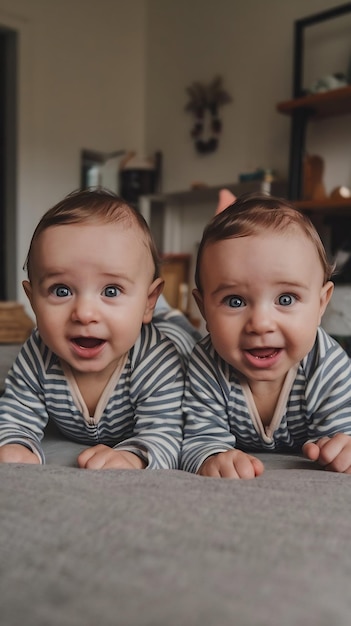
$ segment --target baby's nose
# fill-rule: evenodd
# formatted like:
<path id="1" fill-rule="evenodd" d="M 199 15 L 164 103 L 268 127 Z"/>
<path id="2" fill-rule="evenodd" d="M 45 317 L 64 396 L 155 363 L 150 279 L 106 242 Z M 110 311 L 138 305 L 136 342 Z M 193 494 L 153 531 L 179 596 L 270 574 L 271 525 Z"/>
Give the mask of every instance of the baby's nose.
<path id="1" fill-rule="evenodd" d="M 82 323 L 86 325 L 98 321 L 99 316 L 97 303 L 94 298 L 90 297 L 85 297 L 81 296 L 76 298 L 72 312 L 72 317 L 73 321 Z"/>

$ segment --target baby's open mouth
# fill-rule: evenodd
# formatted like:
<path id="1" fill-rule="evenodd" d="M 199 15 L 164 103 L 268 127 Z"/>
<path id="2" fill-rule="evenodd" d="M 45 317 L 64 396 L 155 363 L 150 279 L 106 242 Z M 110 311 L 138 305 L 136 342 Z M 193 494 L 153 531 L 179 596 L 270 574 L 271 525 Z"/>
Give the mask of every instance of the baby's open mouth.
<path id="1" fill-rule="evenodd" d="M 103 344 L 104 340 L 98 338 L 90 337 L 76 337 L 72 339 L 72 340 L 75 344 L 82 348 L 94 348 L 99 346 Z"/>
<path id="2" fill-rule="evenodd" d="M 272 358 L 274 356 L 279 353 L 279 349 L 267 347 L 268 348 L 259 348 L 248 350 L 249 353 L 254 357 L 258 359 Z"/>

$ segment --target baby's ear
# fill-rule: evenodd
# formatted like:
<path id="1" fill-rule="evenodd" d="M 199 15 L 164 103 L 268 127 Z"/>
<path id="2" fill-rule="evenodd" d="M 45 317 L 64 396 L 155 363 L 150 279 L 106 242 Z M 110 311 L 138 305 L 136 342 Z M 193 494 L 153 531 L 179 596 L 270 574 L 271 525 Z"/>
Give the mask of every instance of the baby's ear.
<path id="1" fill-rule="evenodd" d="M 201 293 L 198 289 L 193 289 L 192 293 L 193 295 L 200 312 L 205 321 L 206 321 L 206 319 L 204 309 L 203 297 Z"/>
<path id="2" fill-rule="evenodd" d="M 236 196 L 233 195 L 229 190 L 224 188 L 219 191 L 219 197 L 218 202 L 215 213 L 216 215 L 223 211 L 225 209 L 236 201 Z"/>
<path id="3" fill-rule="evenodd" d="M 22 283 L 23 288 L 30 303 L 32 304 L 32 288 L 31 284 L 28 280 L 24 280 Z"/>
<path id="4" fill-rule="evenodd" d="M 320 315 L 321 319 L 323 315 L 332 296 L 334 289 L 334 284 L 332 281 L 328 281 L 328 282 L 324 284 L 321 290 L 320 299 L 320 308 L 321 312 Z"/>
<path id="5" fill-rule="evenodd" d="M 146 307 L 144 312 L 143 323 L 147 323 L 151 322 L 158 297 L 160 296 L 163 290 L 164 284 L 164 280 L 161 278 L 156 278 L 152 283 L 149 288 L 147 299 Z"/>

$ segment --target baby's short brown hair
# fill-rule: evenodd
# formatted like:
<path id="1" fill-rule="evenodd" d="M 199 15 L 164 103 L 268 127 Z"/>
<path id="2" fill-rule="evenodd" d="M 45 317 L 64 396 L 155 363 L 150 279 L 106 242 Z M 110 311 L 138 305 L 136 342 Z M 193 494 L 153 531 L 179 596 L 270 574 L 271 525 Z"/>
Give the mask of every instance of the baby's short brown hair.
<path id="1" fill-rule="evenodd" d="M 145 240 L 145 244 L 150 250 L 154 264 L 154 280 L 160 276 L 160 262 L 158 252 L 149 228 L 143 216 L 134 208 L 113 192 L 102 188 L 90 188 L 90 189 L 74 191 L 47 211 L 40 220 L 33 234 L 23 269 L 27 270 L 29 280 L 31 280 L 31 259 L 33 247 L 40 234 L 49 227 L 60 225 L 75 224 L 90 222 L 113 223 L 124 221 L 129 225 L 139 228 Z"/>
<path id="2" fill-rule="evenodd" d="M 324 246 L 315 227 L 307 216 L 298 210 L 287 200 L 267 195 L 250 193 L 241 196 L 231 205 L 213 218 L 205 228 L 198 250 L 195 274 L 196 287 L 202 293 L 201 274 L 201 264 L 203 252 L 208 244 L 227 239 L 256 235 L 268 230 L 282 232 L 291 227 L 299 228 L 315 246 L 322 266 L 324 278 L 324 284 L 330 279 L 334 270 L 334 265 L 329 263 Z"/>

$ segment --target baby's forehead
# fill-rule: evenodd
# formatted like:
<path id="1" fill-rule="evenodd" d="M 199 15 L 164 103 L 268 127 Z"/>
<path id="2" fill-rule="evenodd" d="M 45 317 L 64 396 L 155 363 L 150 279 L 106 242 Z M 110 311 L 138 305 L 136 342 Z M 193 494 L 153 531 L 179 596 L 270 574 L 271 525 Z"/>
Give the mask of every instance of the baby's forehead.
<path id="1" fill-rule="evenodd" d="M 56 233 L 60 236 L 70 230 L 83 233 L 94 231 L 98 238 L 102 232 L 107 230 L 112 233 L 121 234 L 125 233 L 127 237 L 131 236 L 137 240 L 147 243 L 147 238 L 138 222 L 129 217 L 122 217 L 118 219 L 103 219 L 100 217 L 94 217 L 92 216 L 88 218 L 72 221 L 52 223 L 44 226 L 37 235 L 36 239 L 38 239 L 43 235 L 54 236 Z"/>
<path id="2" fill-rule="evenodd" d="M 298 225 L 293 224 L 284 229 L 265 228 L 243 233 L 232 234 L 226 237 L 210 237 L 204 245 L 198 261 L 200 269 L 204 262 L 207 266 L 212 263 L 212 257 L 219 255 L 223 263 L 230 262 L 231 255 L 239 254 L 242 259 L 247 255 L 251 256 L 255 253 L 255 249 L 261 250 L 261 254 L 265 254 L 264 251 L 276 250 L 282 260 L 298 256 L 305 259 L 309 263 L 316 263 L 316 267 L 320 266 L 323 271 L 324 266 L 319 248 L 316 241 L 302 228 Z M 259 257 L 255 256 L 255 260 L 259 263 Z"/>
<path id="3" fill-rule="evenodd" d="M 247 241 L 262 240 L 272 240 L 272 242 L 281 240 L 292 241 L 296 239 L 303 240 L 310 243 L 310 245 L 316 248 L 316 244 L 313 240 L 301 226 L 297 224 L 289 224 L 284 227 L 270 227 L 252 226 L 248 229 L 225 233 L 222 235 L 210 235 L 204 243 L 204 250 L 213 245 L 218 245 L 229 242 L 233 244 L 239 243 L 240 246 Z"/>
<path id="4" fill-rule="evenodd" d="M 97 218 L 64 223 L 51 224 L 42 229 L 33 240 L 30 256 L 38 262 L 43 254 L 53 245 L 58 246 L 65 244 L 65 250 L 72 250 L 74 241 L 87 242 L 87 246 L 93 247 L 93 242 L 99 243 L 104 242 L 106 252 L 114 247 L 114 235 L 116 235 L 115 253 L 117 258 L 120 248 L 121 238 L 126 240 L 128 247 L 127 252 L 131 255 L 138 255 L 142 254 L 146 262 L 154 265 L 154 261 L 151 246 L 146 233 L 137 222 L 130 219 L 108 220 L 104 220 Z M 89 255 L 89 249 L 88 247 L 83 252 Z"/>

